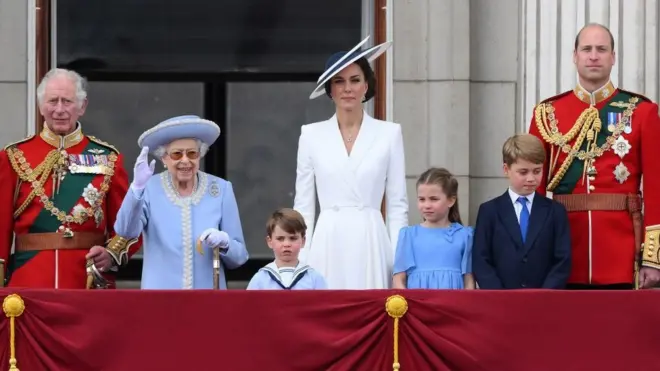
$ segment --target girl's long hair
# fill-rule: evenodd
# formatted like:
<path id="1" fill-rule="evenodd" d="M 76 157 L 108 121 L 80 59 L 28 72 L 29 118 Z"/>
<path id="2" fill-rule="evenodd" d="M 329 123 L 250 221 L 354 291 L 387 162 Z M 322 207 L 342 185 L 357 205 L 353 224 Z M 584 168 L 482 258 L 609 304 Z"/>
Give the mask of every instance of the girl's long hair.
<path id="1" fill-rule="evenodd" d="M 418 187 L 423 184 L 430 184 L 439 186 L 448 198 L 454 198 L 455 202 L 449 211 L 448 218 L 450 222 L 455 223 L 463 224 L 460 216 L 458 198 L 458 182 L 451 172 L 444 168 L 430 168 L 420 175 L 417 182 L 416 187 Z"/>

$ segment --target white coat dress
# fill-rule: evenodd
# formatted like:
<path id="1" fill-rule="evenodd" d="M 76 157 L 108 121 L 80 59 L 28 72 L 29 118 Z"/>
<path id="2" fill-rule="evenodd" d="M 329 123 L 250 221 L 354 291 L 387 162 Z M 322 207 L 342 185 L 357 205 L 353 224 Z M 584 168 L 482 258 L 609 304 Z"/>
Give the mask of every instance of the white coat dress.
<path id="1" fill-rule="evenodd" d="M 400 124 L 373 119 L 365 111 L 362 124 L 349 156 L 340 133 L 336 115 L 326 121 L 302 125 L 297 158 L 297 172 L 294 208 L 302 214 L 307 225 L 307 241 L 300 257 L 325 277 L 329 289 L 379 289 L 390 288 L 393 259 L 400 229 L 408 224 L 408 204 L 406 188 L 404 148 Z M 387 226 L 382 216 L 380 204 L 386 194 Z M 317 194 L 321 211 L 315 224 Z"/>

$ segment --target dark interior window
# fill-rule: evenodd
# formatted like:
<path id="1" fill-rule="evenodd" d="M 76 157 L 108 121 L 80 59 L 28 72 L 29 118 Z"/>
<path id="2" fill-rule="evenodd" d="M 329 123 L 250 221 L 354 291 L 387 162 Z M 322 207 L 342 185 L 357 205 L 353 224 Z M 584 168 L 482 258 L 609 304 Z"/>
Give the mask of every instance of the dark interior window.
<path id="1" fill-rule="evenodd" d="M 59 64 L 103 71 L 158 73 L 227 73 L 238 72 L 261 73 L 289 72 L 294 73 L 316 73 L 322 70 L 329 53 L 349 49 L 360 40 L 362 1 L 355 0 L 138 0 L 89 1 L 85 0 L 66 0 L 57 3 L 57 56 Z"/>

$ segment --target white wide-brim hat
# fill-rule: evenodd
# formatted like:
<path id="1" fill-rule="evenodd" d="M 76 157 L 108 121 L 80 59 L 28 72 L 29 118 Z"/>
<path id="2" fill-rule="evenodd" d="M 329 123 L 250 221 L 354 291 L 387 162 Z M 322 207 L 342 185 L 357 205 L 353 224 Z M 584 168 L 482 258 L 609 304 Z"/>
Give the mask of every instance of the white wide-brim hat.
<path id="1" fill-rule="evenodd" d="M 217 124 L 212 121 L 204 119 L 194 115 L 185 115 L 171 118 L 161 122 L 152 128 L 144 132 L 138 139 L 138 147 L 149 147 L 151 151 L 161 146 L 166 145 L 176 140 L 188 138 L 197 139 L 210 146 L 215 142 L 220 135 L 221 130 Z"/>
<path id="2" fill-rule="evenodd" d="M 325 84 L 334 76 L 345 68 L 359 59 L 363 57 L 370 63 L 381 55 L 393 44 L 389 41 L 362 51 L 358 49 L 367 42 L 370 36 L 368 36 L 358 44 L 351 50 L 347 52 L 339 52 L 332 55 L 326 63 L 325 70 L 319 78 L 317 82 L 317 86 L 311 94 L 309 99 L 314 99 L 324 94 L 325 92 Z"/>

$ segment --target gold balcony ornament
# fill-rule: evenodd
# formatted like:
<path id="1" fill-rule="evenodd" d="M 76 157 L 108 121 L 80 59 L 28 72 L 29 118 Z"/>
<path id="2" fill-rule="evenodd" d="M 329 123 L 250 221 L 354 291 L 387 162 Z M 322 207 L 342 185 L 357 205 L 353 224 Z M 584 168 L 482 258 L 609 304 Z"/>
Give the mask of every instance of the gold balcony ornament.
<path id="1" fill-rule="evenodd" d="M 9 370 L 20 371 L 17 367 L 17 362 L 15 352 L 15 318 L 20 316 L 24 312 L 25 306 L 23 299 L 17 294 L 12 294 L 5 297 L 3 304 L 3 310 L 5 314 L 10 320 L 10 358 L 9 362 L 10 366 Z"/>
<path id="2" fill-rule="evenodd" d="M 407 301 L 403 296 L 399 295 L 393 295 L 387 298 L 385 306 L 386 311 L 390 317 L 394 318 L 394 334 L 393 357 L 393 370 L 395 371 L 400 370 L 400 365 L 398 355 L 398 341 L 399 319 L 403 317 L 407 311 L 408 307 Z"/>

